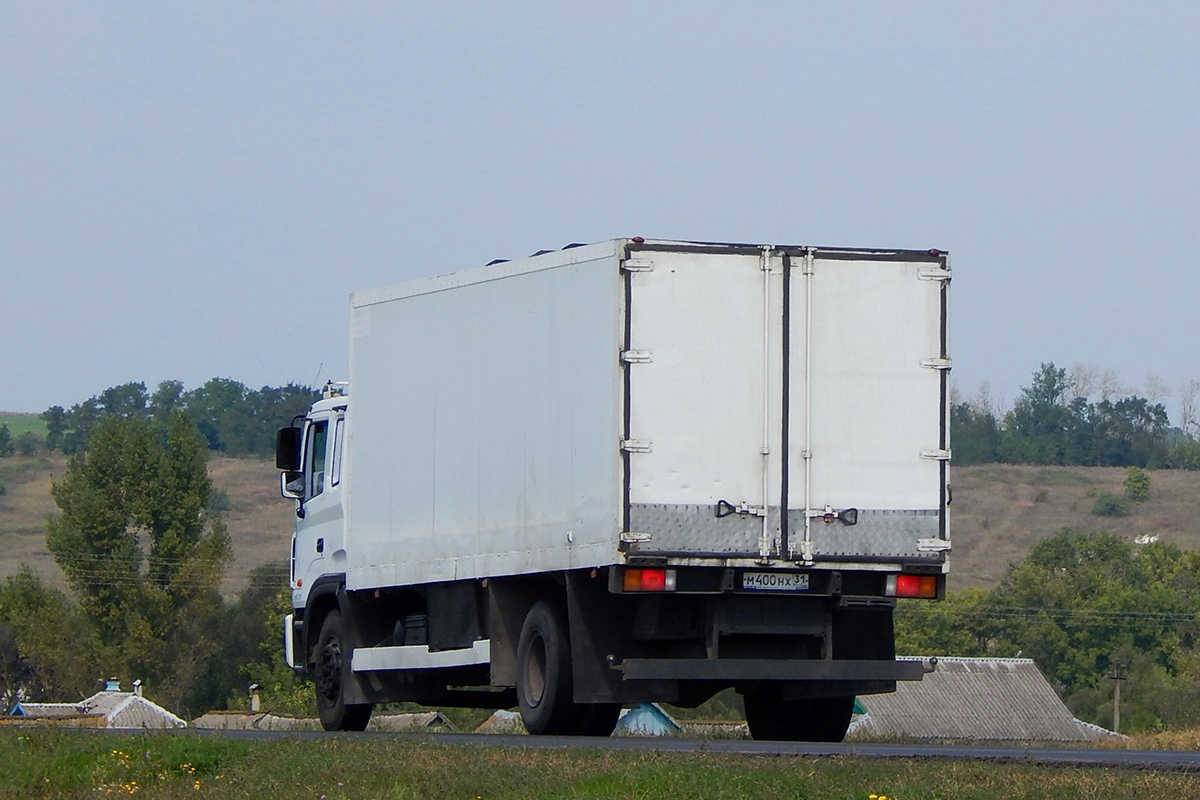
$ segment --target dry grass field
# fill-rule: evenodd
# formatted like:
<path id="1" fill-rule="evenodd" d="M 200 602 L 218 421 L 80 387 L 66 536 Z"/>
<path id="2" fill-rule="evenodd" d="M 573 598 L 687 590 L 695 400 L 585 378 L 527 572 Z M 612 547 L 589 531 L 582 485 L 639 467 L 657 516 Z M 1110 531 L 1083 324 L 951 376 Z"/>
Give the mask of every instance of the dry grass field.
<path id="1" fill-rule="evenodd" d="M 1158 535 L 1160 541 L 1189 550 L 1200 550 L 1200 471 L 1150 470 L 1151 497 L 1143 503 L 1132 503 L 1129 517 L 1102 517 L 1091 513 L 1097 495 L 1106 492 L 1122 497 L 1127 471 L 1123 468 L 1106 468 L 987 465 L 952 469 L 953 503 L 951 507 L 952 554 L 950 588 L 991 587 L 1002 577 L 1009 563 L 1020 561 L 1034 544 L 1064 529 L 1113 532 L 1129 540 L 1145 535 Z"/>
<path id="2" fill-rule="evenodd" d="M 235 593 L 245 586 L 254 567 L 268 561 L 281 561 L 287 559 L 294 505 L 279 496 L 277 470 L 267 460 L 239 459 L 217 456 L 209 461 L 209 472 L 215 486 L 226 494 L 229 508 L 222 513 L 233 541 L 234 559 L 226 571 L 225 592 Z M 0 482 L 6 486 L 6 493 L 0 496 L 0 577 L 14 574 L 24 562 L 54 585 L 64 587 L 65 581 L 45 546 L 45 524 L 47 517 L 57 511 L 50 492 L 52 481 L 62 475 L 66 468 L 66 458 L 59 453 L 28 458 L 17 456 L 0 459 Z"/>
<path id="3" fill-rule="evenodd" d="M 1091 509 L 1099 492 L 1123 493 L 1125 469 L 991 465 L 955 468 L 952 472 L 953 497 L 951 524 L 953 546 L 950 588 L 993 587 L 1011 562 L 1019 561 L 1035 543 L 1064 529 L 1110 531 L 1131 539 L 1140 535 L 1157 534 L 1161 541 L 1200 551 L 1200 472 L 1150 471 L 1151 498 L 1133 506 L 1131 515 L 1119 518 L 1094 516 Z M 279 497 L 277 472 L 268 461 L 219 457 L 211 459 L 209 469 L 215 485 L 226 494 L 230 506 L 224 513 L 234 544 L 234 560 L 228 569 L 225 590 L 233 593 L 245 586 L 252 569 L 263 562 L 287 558 L 293 505 Z M 0 459 L 0 481 L 8 489 L 0 498 L 0 577 L 12 574 L 25 562 L 60 587 L 63 579 L 45 547 L 45 519 L 56 510 L 50 494 L 51 481 L 65 471 L 66 461 L 60 454 Z"/>

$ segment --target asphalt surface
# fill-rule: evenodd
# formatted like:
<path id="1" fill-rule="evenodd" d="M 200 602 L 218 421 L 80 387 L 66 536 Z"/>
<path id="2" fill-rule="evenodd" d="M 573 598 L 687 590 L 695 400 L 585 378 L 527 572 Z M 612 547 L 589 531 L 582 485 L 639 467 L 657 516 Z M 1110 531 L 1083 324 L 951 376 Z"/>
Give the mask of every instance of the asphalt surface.
<path id="1" fill-rule="evenodd" d="M 816 758 L 837 756 L 844 757 L 906 759 L 982 760 L 1041 765 L 1111 768 L 1200 773 L 1200 751 L 1142 751 L 1100 748 L 947 745 L 913 744 L 804 743 L 721 739 L 688 739 L 672 737 L 559 737 L 516 735 L 361 733 L 355 734 L 333 734 L 318 732 L 251 731 L 206 731 L 211 735 L 225 735 L 236 738 L 265 739 L 282 737 L 323 738 L 336 735 L 355 737 L 396 737 L 445 745 L 521 748 L 579 748 L 690 753 L 709 753 Z"/>

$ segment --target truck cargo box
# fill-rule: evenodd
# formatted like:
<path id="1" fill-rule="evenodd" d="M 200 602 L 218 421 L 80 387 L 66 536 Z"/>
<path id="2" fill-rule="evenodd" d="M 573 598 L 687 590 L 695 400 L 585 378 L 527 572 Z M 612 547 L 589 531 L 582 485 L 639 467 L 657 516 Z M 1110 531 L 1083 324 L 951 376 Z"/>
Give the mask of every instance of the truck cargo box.
<path id="1" fill-rule="evenodd" d="M 352 295 L 349 440 L 345 505 L 345 570 L 347 590 L 535 573 L 630 563 L 749 565 L 798 564 L 813 568 L 945 571 L 947 550 L 948 257 L 941 252 L 622 240 L 582 246 Z"/>

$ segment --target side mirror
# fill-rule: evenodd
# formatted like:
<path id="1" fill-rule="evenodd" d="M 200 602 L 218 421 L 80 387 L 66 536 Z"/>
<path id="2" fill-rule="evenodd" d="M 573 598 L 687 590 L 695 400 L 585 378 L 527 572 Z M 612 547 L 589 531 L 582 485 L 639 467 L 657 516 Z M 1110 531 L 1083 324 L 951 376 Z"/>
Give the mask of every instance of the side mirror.
<path id="1" fill-rule="evenodd" d="M 303 430 L 298 427 L 287 427 L 277 430 L 276 451 L 276 467 L 287 472 L 299 472 L 302 466 L 301 461 L 301 449 Z"/>
<path id="2" fill-rule="evenodd" d="M 301 501 L 303 500 L 304 486 L 304 476 L 302 472 L 290 471 L 286 471 L 280 474 L 280 489 L 281 495 L 285 498 Z"/>

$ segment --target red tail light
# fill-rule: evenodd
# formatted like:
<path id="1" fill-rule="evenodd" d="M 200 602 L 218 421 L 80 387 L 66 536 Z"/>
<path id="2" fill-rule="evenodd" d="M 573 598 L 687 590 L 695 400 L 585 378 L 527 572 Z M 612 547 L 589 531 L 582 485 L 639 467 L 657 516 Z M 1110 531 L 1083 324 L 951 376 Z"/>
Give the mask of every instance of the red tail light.
<path id="1" fill-rule="evenodd" d="M 907 598 L 935 599 L 938 594 L 938 579 L 936 575 L 924 575 L 900 574 L 898 575 L 889 575 L 886 582 L 885 595 Z"/>
<path id="2" fill-rule="evenodd" d="M 625 570 L 623 581 L 623 589 L 630 592 L 643 591 L 675 591 L 676 573 L 674 569 L 649 569 L 631 568 Z"/>

